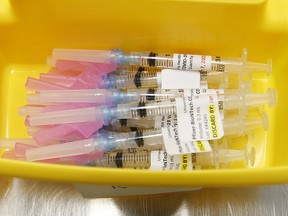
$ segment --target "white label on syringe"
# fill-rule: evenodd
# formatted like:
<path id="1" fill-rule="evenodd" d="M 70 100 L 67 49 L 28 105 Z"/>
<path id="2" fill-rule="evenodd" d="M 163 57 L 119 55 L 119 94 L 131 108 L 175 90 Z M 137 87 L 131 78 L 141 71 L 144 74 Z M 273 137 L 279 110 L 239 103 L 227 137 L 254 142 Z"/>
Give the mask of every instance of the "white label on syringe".
<path id="1" fill-rule="evenodd" d="M 162 128 L 162 131 L 163 139 L 166 151 L 171 155 L 183 154 L 192 153 L 204 152 L 211 151 L 211 147 L 208 141 L 204 140 L 202 141 L 190 141 L 184 142 L 180 141 L 178 134 L 179 135 L 177 124 L 174 125 L 170 125 L 172 126 Z"/>
<path id="2" fill-rule="evenodd" d="M 173 57 L 173 67 L 180 70 L 211 70 L 211 64 L 212 58 L 211 56 L 201 55 L 180 54 L 174 54 Z"/>
<path id="3" fill-rule="evenodd" d="M 164 89 L 176 89 L 195 88 L 200 88 L 200 72 L 198 71 L 177 70 L 172 69 L 163 69 L 161 72 L 161 88 Z"/>
<path id="4" fill-rule="evenodd" d="M 174 114 L 169 114 L 171 115 L 155 116 L 155 121 L 154 128 L 161 128 L 170 126 L 174 124 L 175 119 L 177 119 L 176 115 Z"/>
<path id="5" fill-rule="evenodd" d="M 224 133 L 221 116 L 219 111 L 218 98 L 216 94 L 204 94 L 200 95 L 196 95 L 187 97 L 177 98 L 176 99 L 177 116 L 179 133 L 179 137 L 181 141 L 192 141 L 207 140 L 218 139 L 222 137 Z"/>
<path id="6" fill-rule="evenodd" d="M 156 151 L 151 151 L 151 163 L 150 170 L 174 170 L 191 171 L 193 170 L 191 154 L 177 155 L 169 155 L 166 151 L 160 150 Z"/>

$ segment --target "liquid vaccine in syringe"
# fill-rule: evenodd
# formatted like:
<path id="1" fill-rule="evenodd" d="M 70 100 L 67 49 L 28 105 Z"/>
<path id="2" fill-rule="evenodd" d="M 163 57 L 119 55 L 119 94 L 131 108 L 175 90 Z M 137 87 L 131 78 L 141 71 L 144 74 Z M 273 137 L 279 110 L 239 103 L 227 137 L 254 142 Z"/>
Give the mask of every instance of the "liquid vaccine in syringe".
<path id="1" fill-rule="evenodd" d="M 106 79 L 103 79 L 103 86 L 106 87 L 114 87 L 122 89 L 145 88 L 156 88 L 157 86 L 157 80 L 154 79 L 156 78 L 157 79 L 157 72 L 161 72 L 162 68 L 148 67 L 140 66 L 136 65 L 132 65 L 130 66 L 121 68 L 116 71 L 115 75 L 108 75 Z"/>
<path id="2" fill-rule="evenodd" d="M 145 148 L 129 148 L 129 149 L 122 151 L 112 151 L 108 153 L 105 153 L 104 156 L 100 159 L 89 164 L 91 166 L 103 167 L 120 168 L 141 169 L 148 169 L 150 166 L 150 152 Z"/>

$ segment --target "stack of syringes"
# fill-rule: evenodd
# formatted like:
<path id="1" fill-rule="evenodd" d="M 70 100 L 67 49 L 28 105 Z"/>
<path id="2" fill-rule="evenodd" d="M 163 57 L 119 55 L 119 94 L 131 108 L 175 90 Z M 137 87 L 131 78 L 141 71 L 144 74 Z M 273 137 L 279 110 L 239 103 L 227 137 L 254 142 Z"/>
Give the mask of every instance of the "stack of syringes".
<path id="1" fill-rule="evenodd" d="M 265 93 L 252 92 L 251 80 L 254 73 L 262 73 L 267 80 L 272 70 L 271 60 L 266 63 L 246 62 L 247 50 L 243 50 L 242 57 L 228 58 L 213 56 L 185 54 L 165 54 L 150 52 L 132 52 L 126 55 L 121 50 L 88 50 L 54 49 L 51 57 L 47 57 L 47 64 L 52 68 L 37 79 L 29 77 L 25 86 L 30 92 L 27 96 L 27 105 L 19 108 L 19 115 L 24 117 L 30 139 L 2 140 L 1 145 L 11 148 L 2 157 L 31 161 L 90 166 L 158 170 L 188 170 L 210 168 L 225 168 L 235 162 L 241 162 L 248 167 L 254 167 L 257 153 L 253 146 L 254 130 L 267 130 L 269 123 L 267 115 L 263 110 L 266 106 L 273 107 L 277 104 L 277 91 L 269 87 Z M 235 144 L 240 137 L 243 142 L 240 149 Z"/>

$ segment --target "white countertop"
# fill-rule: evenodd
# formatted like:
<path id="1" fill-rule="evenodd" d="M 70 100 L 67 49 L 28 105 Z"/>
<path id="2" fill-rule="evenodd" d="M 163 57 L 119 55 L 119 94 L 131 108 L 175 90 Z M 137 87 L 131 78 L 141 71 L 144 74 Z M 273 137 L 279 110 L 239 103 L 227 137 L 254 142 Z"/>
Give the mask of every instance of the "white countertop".
<path id="1" fill-rule="evenodd" d="M 0 216 L 19 216 L 49 215 L 58 216 L 106 215 L 123 215 L 127 216 L 142 215 L 197 215 L 201 216 L 206 215 L 257 215 L 262 216 L 281 215 L 288 215 L 287 205 L 288 203 L 288 186 L 284 185 L 232 188 L 203 189 L 195 191 L 185 192 L 179 192 L 163 194 L 109 198 L 84 199 L 76 189 L 70 184 L 53 183 L 19 179 L 12 179 L 1 177 L 0 182 L 1 187 L 0 194 Z"/>

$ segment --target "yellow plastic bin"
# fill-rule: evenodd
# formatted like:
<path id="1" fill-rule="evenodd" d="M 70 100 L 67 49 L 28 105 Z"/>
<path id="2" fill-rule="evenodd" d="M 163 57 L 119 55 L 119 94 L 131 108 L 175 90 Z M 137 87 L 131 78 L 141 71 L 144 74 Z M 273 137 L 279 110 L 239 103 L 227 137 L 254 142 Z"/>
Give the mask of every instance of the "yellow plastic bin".
<path id="1" fill-rule="evenodd" d="M 188 53 L 198 53 L 211 55 L 234 56 L 240 56 L 242 48 L 248 48 L 248 60 L 253 61 L 264 62 L 269 58 L 273 58 L 273 73 L 268 82 L 254 81 L 254 90 L 265 91 L 268 86 L 278 88 L 279 102 L 277 107 L 268 111 L 270 122 L 270 128 L 267 134 L 262 131 L 257 132 L 254 143 L 258 159 L 256 168 L 240 168 L 236 166 L 229 169 L 215 170 L 202 170 L 190 172 L 162 172 L 154 171 L 111 169 L 46 164 L 0 159 L 0 175 L 5 175 L 67 182 L 90 183 L 110 185 L 177 186 L 227 186 L 269 184 L 288 183 L 288 146 L 286 135 L 286 127 L 288 120 L 286 111 L 288 104 L 286 97 L 288 90 L 286 85 L 288 66 L 288 2 L 284 0 L 250 1 L 209 0 L 205 1 L 173 0 L 101 0 L 97 1 L 91 0 L 78 1 L 60 0 L 28 0 L 24 1 L 2 0 L 0 4 L 0 65 L 1 71 L 0 80 L 1 84 L 0 129 L 0 138 L 14 138 L 26 136 L 26 129 L 23 123 L 24 119 L 17 116 L 18 107 L 24 105 L 26 92 L 24 86 L 27 76 L 36 76 L 48 69 L 45 65 L 46 57 L 51 54 L 53 48 L 106 49 L 112 49 L 118 47 L 127 52 L 132 51 L 148 51 Z"/>

